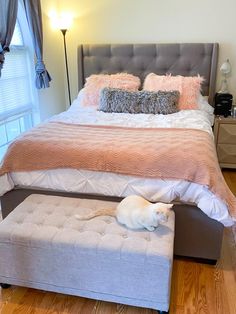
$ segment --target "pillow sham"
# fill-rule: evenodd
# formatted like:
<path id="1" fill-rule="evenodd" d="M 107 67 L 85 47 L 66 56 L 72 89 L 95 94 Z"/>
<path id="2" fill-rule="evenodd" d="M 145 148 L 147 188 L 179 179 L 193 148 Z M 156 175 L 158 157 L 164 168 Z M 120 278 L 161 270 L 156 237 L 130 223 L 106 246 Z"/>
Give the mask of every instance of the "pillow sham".
<path id="1" fill-rule="evenodd" d="M 208 96 L 204 96 L 200 93 L 198 97 L 198 108 L 196 109 L 207 112 L 208 114 L 213 115 L 214 111 L 214 107 L 211 106 L 208 102 Z"/>
<path id="2" fill-rule="evenodd" d="M 140 78 L 131 74 L 125 73 L 119 73 L 115 74 L 110 75 L 106 74 L 102 74 L 92 75 L 87 78 L 84 88 L 83 97 L 81 100 L 81 106 L 90 106 L 97 107 L 99 102 L 99 94 L 102 88 L 107 87 L 118 88 L 127 90 L 134 91 L 138 90 L 141 84 Z"/>
<path id="3" fill-rule="evenodd" d="M 143 87 L 144 90 L 153 91 L 163 90 L 166 91 L 173 90 L 177 90 L 180 92 L 180 96 L 178 106 L 180 110 L 194 109 L 198 109 L 198 96 L 200 92 L 201 86 L 202 81 L 203 83 L 203 78 L 198 75 L 193 77 L 176 76 L 166 75 L 165 76 L 161 75 L 157 75 L 153 73 L 151 73 L 146 76 Z"/>
<path id="4" fill-rule="evenodd" d="M 126 113 L 139 114 L 137 113 L 152 114 L 171 114 L 179 111 L 177 106 L 179 98 L 179 91 L 160 91 L 156 92 L 144 91 L 128 91 L 120 89 L 104 88 L 100 94 L 100 98 L 98 110 L 106 112 Z"/>

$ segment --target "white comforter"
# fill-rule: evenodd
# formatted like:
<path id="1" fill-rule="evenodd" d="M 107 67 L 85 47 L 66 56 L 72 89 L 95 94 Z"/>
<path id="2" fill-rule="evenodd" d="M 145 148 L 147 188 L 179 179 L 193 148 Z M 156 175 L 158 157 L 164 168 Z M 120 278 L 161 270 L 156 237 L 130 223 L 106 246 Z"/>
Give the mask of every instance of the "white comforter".
<path id="1" fill-rule="evenodd" d="M 96 172 L 84 170 L 64 169 L 56 169 L 56 170 L 13 173 L 0 177 L 0 195 L 2 195 L 16 186 L 25 187 L 51 189 L 61 191 L 87 193 L 120 196 L 124 197 L 130 194 L 138 194 L 152 201 L 173 202 L 175 199 L 185 203 L 194 203 L 205 213 L 210 217 L 221 222 L 226 226 L 234 224 L 228 212 L 226 205 L 204 186 L 186 181 L 153 179 L 136 177 L 104 172 Z M 85 108 L 80 106 L 78 97 L 73 103 L 69 110 L 53 117 L 49 120 L 78 124 L 91 124 L 129 126 L 130 127 L 153 127 L 190 128 L 200 129 L 212 134 L 212 128 L 213 118 L 212 109 L 202 97 L 200 103 L 202 110 L 186 110 L 170 115 L 153 115 L 139 114 L 135 115 L 116 113 L 105 113 L 97 111 L 92 108 Z"/>

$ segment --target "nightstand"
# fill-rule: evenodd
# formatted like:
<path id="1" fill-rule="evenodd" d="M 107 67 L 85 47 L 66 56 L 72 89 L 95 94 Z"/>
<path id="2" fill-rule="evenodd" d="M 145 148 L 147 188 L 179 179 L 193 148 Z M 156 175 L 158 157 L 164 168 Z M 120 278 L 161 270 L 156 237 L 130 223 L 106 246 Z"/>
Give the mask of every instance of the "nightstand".
<path id="1" fill-rule="evenodd" d="M 222 116 L 216 116 L 215 118 L 214 131 L 215 140 L 217 152 L 219 163 L 221 168 L 235 168 L 236 170 L 236 118 L 231 117 L 231 116 L 226 118 Z"/>

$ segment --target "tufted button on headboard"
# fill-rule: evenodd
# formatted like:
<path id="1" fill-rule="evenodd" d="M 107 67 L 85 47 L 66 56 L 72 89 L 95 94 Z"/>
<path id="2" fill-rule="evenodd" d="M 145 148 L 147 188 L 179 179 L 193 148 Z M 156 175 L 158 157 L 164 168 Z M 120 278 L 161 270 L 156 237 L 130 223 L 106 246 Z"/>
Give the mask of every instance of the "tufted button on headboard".
<path id="1" fill-rule="evenodd" d="M 218 58 L 218 43 L 186 43 L 174 44 L 104 44 L 80 45 L 78 48 L 78 64 L 79 90 L 83 87 L 86 78 L 92 74 L 104 73 L 109 74 L 123 72 L 131 73 L 140 77 L 142 82 L 147 74 L 151 72 L 161 75 L 168 73 L 173 75 L 194 76 L 199 74 L 205 78 L 202 87 L 202 95 L 209 95 L 209 101 L 212 105 L 215 92 L 216 71 Z"/>

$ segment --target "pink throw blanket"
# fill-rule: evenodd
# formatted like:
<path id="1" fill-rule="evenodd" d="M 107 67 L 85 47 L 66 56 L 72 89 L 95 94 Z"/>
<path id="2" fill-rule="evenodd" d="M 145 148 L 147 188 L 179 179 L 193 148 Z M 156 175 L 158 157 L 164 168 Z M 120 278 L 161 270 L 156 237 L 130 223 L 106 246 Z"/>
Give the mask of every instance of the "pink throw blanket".
<path id="1" fill-rule="evenodd" d="M 103 171 L 138 176 L 154 178 L 185 180 L 207 186 L 211 191 L 227 204 L 232 217 L 236 218 L 236 198 L 229 189 L 225 182 L 218 164 L 215 147 L 212 137 L 206 132 L 193 129 L 178 129 L 128 128 L 107 126 L 78 125 L 52 122 L 39 126 L 24 134 L 13 142 L 10 146 L 0 170 L 0 175 L 10 172 L 42 170 L 60 168 L 84 169 L 98 171 Z"/>

